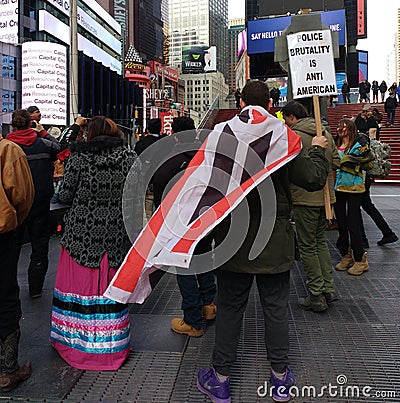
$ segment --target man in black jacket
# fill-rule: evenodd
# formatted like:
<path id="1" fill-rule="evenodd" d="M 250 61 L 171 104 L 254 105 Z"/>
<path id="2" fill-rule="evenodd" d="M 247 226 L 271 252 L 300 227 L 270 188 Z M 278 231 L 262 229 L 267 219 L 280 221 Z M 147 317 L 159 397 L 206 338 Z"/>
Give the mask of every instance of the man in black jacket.
<path id="1" fill-rule="evenodd" d="M 40 127 L 36 126 L 36 131 L 30 127 L 31 123 L 31 115 L 25 110 L 15 110 L 12 115 L 12 126 L 14 131 L 8 134 L 7 139 L 16 143 L 21 147 L 27 156 L 27 158 L 33 179 L 35 191 L 34 201 L 30 212 L 27 218 L 17 231 L 18 244 L 19 250 L 22 245 L 24 233 L 27 228 L 32 249 L 30 264 L 28 270 L 28 278 L 29 290 L 31 298 L 37 298 L 41 297 L 44 282 L 48 267 L 48 247 L 50 235 L 50 223 L 49 219 L 50 209 L 50 200 L 54 192 L 53 181 L 54 162 L 60 149 L 60 143 Z"/>

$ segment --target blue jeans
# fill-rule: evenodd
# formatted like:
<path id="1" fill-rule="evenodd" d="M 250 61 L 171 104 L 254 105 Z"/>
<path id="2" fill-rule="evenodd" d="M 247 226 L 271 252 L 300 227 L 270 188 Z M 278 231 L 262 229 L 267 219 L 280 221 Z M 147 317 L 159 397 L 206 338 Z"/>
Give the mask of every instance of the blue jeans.
<path id="1" fill-rule="evenodd" d="M 216 284 L 215 275 L 212 269 L 214 265 L 210 254 L 206 259 L 202 261 L 202 265 L 207 265 L 199 268 L 199 272 L 209 268 L 210 271 L 197 274 L 197 264 L 195 260 L 191 262 L 190 268 L 193 274 L 187 275 L 177 274 L 177 280 L 182 298 L 182 309 L 184 313 L 184 322 L 197 329 L 203 328 L 202 307 L 209 304 L 214 301 L 216 290 Z M 212 248 L 212 236 L 208 235 L 200 241 L 195 249 L 194 254 L 199 255 L 210 252 Z"/>

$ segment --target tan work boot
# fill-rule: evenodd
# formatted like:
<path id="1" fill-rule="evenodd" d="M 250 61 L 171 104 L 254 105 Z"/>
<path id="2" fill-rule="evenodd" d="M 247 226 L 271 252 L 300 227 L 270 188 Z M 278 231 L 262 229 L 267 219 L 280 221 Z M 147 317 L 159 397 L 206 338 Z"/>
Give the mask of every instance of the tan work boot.
<path id="1" fill-rule="evenodd" d="M 358 276 L 363 274 L 364 272 L 369 270 L 369 266 L 367 258 L 367 253 L 366 251 L 363 255 L 361 262 L 355 262 L 353 266 L 352 267 L 348 269 L 347 273 L 351 275 Z"/>
<path id="2" fill-rule="evenodd" d="M 185 323 L 183 319 L 179 318 L 173 318 L 171 322 L 171 329 L 175 332 L 181 334 L 185 334 L 192 337 L 199 337 L 203 336 L 204 332 L 203 329 L 197 329 Z"/>
<path id="3" fill-rule="evenodd" d="M 217 308 L 215 303 L 213 302 L 209 303 L 211 304 L 205 305 L 203 306 L 202 310 L 204 319 L 207 320 L 214 320 L 216 316 Z"/>
<path id="4" fill-rule="evenodd" d="M 335 267 L 336 270 L 340 271 L 344 271 L 346 270 L 354 264 L 354 260 L 351 248 L 350 249 L 349 247 L 348 252 L 345 256 L 343 256 L 341 260 Z"/>

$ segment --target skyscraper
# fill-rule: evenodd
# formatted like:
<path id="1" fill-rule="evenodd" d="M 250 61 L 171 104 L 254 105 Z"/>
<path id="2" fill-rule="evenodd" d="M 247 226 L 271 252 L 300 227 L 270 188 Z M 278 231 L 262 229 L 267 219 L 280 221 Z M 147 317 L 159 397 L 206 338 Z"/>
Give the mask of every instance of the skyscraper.
<path id="1" fill-rule="evenodd" d="M 216 46 L 217 50 L 217 69 L 227 77 L 227 62 L 228 44 L 227 40 L 228 20 L 228 0 L 169 0 L 169 23 L 170 65 L 177 67 L 182 63 L 182 46 Z"/>
<path id="2" fill-rule="evenodd" d="M 229 20 L 228 37 L 229 48 L 228 55 L 228 72 L 227 83 L 231 92 L 234 92 L 236 88 L 235 69 L 237 63 L 239 58 L 238 55 L 238 37 L 239 33 L 245 29 L 245 19 L 233 19 Z"/>

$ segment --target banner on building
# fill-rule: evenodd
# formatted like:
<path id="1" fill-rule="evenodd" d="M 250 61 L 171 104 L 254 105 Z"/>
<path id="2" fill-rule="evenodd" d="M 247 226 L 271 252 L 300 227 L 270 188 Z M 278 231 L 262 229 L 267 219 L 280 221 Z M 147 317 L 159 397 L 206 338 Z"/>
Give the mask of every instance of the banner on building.
<path id="1" fill-rule="evenodd" d="M 216 46 L 207 47 L 209 46 L 182 46 L 182 73 L 202 73 L 207 72 L 216 71 Z"/>
<path id="2" fill-rule="evenodd" d="M 0 42 L 7 43 L 18 44 L 18 4 L 17 0 L 2 0 L 0 3 Z"/>
<path id="3" fill-rule="evenodd" d="M 47 125 L 66 125 L 67 121 L 67 50 L 65 46 L 49 42 L 37 42 L 26 42 L 22 44 L 22 108 L 26 108 L 32 105 L 36 106 L 40 109 L 42 117 L 41 123 Z"/>

